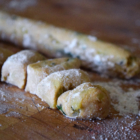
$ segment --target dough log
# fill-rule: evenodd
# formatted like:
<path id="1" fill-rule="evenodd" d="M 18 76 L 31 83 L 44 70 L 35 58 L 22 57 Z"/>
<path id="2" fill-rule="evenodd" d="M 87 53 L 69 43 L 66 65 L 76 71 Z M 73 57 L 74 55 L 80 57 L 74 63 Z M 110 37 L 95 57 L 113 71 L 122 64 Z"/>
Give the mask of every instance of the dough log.
<path id="1" fill-rule="evenodd" d="M 10 15 L 2 12 L 0 12 L 0 37 L 1 39 L 10 41 L 21 46 L 31 48 L 31 49 L 35 49 L 51 57 L 57 57 L 69 55 L 73 57 L 77 57 L 81 59 L 82 61 L 82 66 L 89 69 L 115 77 L 116 76 L 123 78 L 130 78 L 134 76 L 138 73 L 140 72 L 139 59 L 139 58 L 134 57 L 131 53 L 123 49 L 116 45 L 98 40 L 95 37 L 86 35 L 65 29 L 61 28 L 58 28 L 51 25 L 40 22 L 35 21 L 28 19 L 19 17 L 14 15 Z"/>

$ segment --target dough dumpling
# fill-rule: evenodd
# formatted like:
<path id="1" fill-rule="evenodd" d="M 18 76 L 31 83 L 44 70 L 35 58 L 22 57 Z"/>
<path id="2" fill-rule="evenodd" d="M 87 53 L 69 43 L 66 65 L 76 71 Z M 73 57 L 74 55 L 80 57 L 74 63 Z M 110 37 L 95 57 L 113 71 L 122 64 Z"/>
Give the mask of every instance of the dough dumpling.
<path id="1" fill-rule="evenodd" d="M 64 92 L 68 90 L 72 89 L 85 82 L 89 82 L 90 81 L 89 77 L 87 73 L 81 70 L 77 69 L 70 69 L 72 70 L 67 70 L 56 72 L 51 74 L 45 78 L 39 83 L 37 87 L 37 91 L 36 95 L 39 97 L 49 105 L 50 107 L 55 109 L 56 107 L 57 102 L 57 98 Z"/>
<path id="2" fill-rule="evenodd" d="M 80 60 L 76 58 L 56 58 L 58 59 L 53 59 L 45 60 L 35 63 L 31 64 L 27 66 L 27 82 L 26 86 L 25 91 L 27 91 L 34 94 L 36 93 L 36 88 L 39 82 L 46 77 L 51 73 L 58 71 L 70 69 L 75 68 L 79 68 L 80 66 Z"/>
<path id="3" fill-rule="evenodd" d="M 25 50 L 21 51 L 9 57 L 8 58 L 3 65 L 2 70 L 2 75 L 1 80 L 14 85 L 22 89 L 25 87 L 26 80 L 27 74 L 26 69 L 28 64 L 29 64 L 33 63 L 37 61 L 47 59 L 44 56 L 34 51 L 30 50 Z"/>
<path id="4" fill-rule="evenodd" d="M 66 116 L 72 118 L 89 119 L 96 118 L 101 119 L 106 118 L 109 112 L 110 102 L 110 97 L 108 91 L 104 88 L 98 85 L 94 85 L 91 83 L 83 83 L 74 89 L 70 91 L 68 91 L 59 96 L 57 103 L 57 108 Z"/>
<path id="5" fill-rule="evenodd" d="M 13 54 L 13 52 L 7 49 L 1 48 L 0 46 L 0 70 L 1 72 L 1 68 L 6 59 Z"/>

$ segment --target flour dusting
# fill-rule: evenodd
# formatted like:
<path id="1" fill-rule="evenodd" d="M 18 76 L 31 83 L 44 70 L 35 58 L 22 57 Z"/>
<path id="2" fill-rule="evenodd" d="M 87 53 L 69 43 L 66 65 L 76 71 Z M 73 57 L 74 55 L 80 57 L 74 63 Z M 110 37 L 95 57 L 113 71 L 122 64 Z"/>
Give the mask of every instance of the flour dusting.
<path id="1" fill-rule="evenodd" d="M 4 85 L 0 85 L 0 114 L 2 114 L 6 116 L 7 117 L 21 117 L 24 115 L 22 114 L 29 116 L 27 115 L 32 115 L 34 112 L 39 111 L 36 108 L 36 107 L 40 109 L 39 110 L 41 110 L 45 108 L 45 106 L 41 104 L 39 104 L 37 100 L 36 99 L 36 98 L 30 96 L 24 91 L 16 89 L 15 91 L 11 93 L 11 90 L 13 90 L 13 86 L 9 85 L 8 85 L 2 84 Z M 35 100 L 36 104 L 35 106 L 34 102 Z"/>
<path id="2" fill-rule="evenodd" d="M 32 6 L 35 6 L 37 4 L 37 0 L 11 0 L 10 2 L 6 4 L 6 8 L 7 7 L 11 9 L 14 9 L 18 11 L 22 11 L 27 9 L 28 8 Z"/>
<path id="3" fill-rule="evenodd" d="M 10 112 L 4 116 L 8 117 L 11 116 L 16 117 L 20 117 L 20 113 L 12 111 Z"/>
<path id="4" fill-rule="evenodd" d="M 121 86 L 122 83 L 121 83 L 117 81 L 115 82 L 94 82 L 94 84 L 97 84 L 102 86 L 107 89 L 110 93 L 111 100 L 112 100 L 111 104 L 112 104 L 116 111 L 118 111 L 120 115 L 132 114 L 138 115 L 140 111 L 139 108 L 139 104 L 138 97 L 140 97 L 140 90 L 135 90 L 131 88 L 128 89 L 128 91 L 124 91 Z"/>

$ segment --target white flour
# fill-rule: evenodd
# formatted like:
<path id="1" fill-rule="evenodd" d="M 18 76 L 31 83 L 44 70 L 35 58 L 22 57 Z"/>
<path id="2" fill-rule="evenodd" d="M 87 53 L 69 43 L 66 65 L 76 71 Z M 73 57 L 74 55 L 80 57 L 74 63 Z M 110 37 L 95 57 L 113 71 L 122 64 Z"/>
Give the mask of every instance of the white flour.
<path id="1" fill-rule="evenodd" d="M 94 82 L 94 84 L 97 84 L 102 86 L 107 89 L 110 93 L 110 96 L 112 101 L 111 103 L 115 109 L 116 110 L 118 111 L 120 115 L 125 115 L 130 113 L 133 114 L 139 114 L 139 106 L 138 97 L 140 97 L 140 90 L 134 90 L 131 88 L 129 88 L 127 92 L 122 89 L 121 86 L 122 82 L 121 82 L 115 81 L 117 82 Z"/>
<path id="2" fill-rule="evenodd" d="M 11 93 L 11 89 L 10 91 L 11 85 L 2 85 L 0 89 L 0 114 L 4 114 L 7 117 L 18 117 L 22 116 L 21 114 L 25 111 L 30 112 L 34 110 L 34 109 L 32 110 L 31 108 L 38 108 L 36 109 L 41 110 L 45 108 L 45 106 L 43 106 L 43 105 L 36 102 L 36 104 L 34 103 L 32 103 L 37 100 L 36 99 L 35 97 L 31 97 L 27 95 L 25 95 L 26 93 L 24 91 L 18 90 L 14 92 Z M 32 102 L 31 100 L 33 100 L 33 102 Z"/>
<path id="3" fill-rule="evenodd" d="M 11 9 L 14 9 L 18 11 L 22 11 L 27 9 L 29 7 L 33 6 L 37 4 L 37 0 L 11 0 L 10 2 L 5 5 L 7 7 Z"/>

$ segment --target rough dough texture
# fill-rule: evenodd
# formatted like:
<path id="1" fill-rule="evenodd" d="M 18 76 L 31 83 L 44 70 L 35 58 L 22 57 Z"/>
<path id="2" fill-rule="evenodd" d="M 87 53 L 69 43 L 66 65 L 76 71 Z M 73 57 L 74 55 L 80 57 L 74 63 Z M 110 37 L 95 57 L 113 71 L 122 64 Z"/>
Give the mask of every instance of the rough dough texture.
<path id="1" fill-rule="evenodd" d="M 72 70 L 67 70 L 56 72 L 51 74 L 47 77 L 42 80 L 38 85 L 37 87 L 37 91 L 36 95 L 42 99 L 43 101 L 47 102 L 50 107 L 55 109 L 56 107 L 57 102 L 57 98 L 64 92 L 68 90 L 72 89 L 85 82 L 89 82 L 90 81 L 89 77 L 87 73 L 81 70 L 77 69 L 70 69 Z"/>
<path id="2" fill-rule="evenodd" d="M 45 54 L 50 57 L 62 57 L 71 55 L 73 58 L 77 57 L 82 60 L 82 66 L 101 73 L 109 75 L 113 77 L 119 77 L 128 79 L 134 76 L 140 72 L 140 59 L 134 56 L 129 52 L 116 45 L 98 40 L 96 37 L 79 33 L 77 32 L 62 28 L 59 28 L 49 24 L 28 19 L 13 15 L 10 15 L 0 11 L 0 38 L 3 40 L 8 40 L 25 48 L 29 47 L 30 49 L 34 49 Z"/>
<path id="3" fill-rule="evenodd" d="M 36 92 L 36 88 L 38 84 L 42 79 L 46 77 L 50 74 L 57 71 L 65 70 L 75 68 L 79 68 L 80 66 L 80 60 L 76 58 L 57 58 L 59 59 L 54 59 L 46 60 L 31 64 L 27 66 L 27 82 L 26 86 L 25 91 L 29 91 L 31 93 L 35 94 Z"/>
<path id="4" fill-rule="evenodd" d="M 62 113 L 68 117 L 72 118 L 89 119 L 96 118 L 101 119 L 106 118 L 109 112 L 110 102 L 110 97 L 108 91 L 102 87 L 98 85 L 94 85 L 91 83 L 83 83 L 73 90 L 69 91 L 66 92 L 59 96 L 57 103 L 57 107 Z"/>
<path id="5" fill-rule="evenodd" d="M 1 68 L 6 59 L 13 54 L 13 52 L 7 49 L 1 48 L 0 46 L 0 70 L 1 72 Z"/>
<path id="6" fill-rule="evenodd" d="M 47 59 L 44 56 L 34 51 L 30 50 L 25 50 L 21 51 L 9 57 L 8 58 L 3 65 L 2 70 L 2 75 L 1 80 L 14 85 L 22 89 L 25 87 L 26 80 L 27 74 L 26 69 L 28 64 L 29 64 L 33 63 L 37 61 Z"/>

